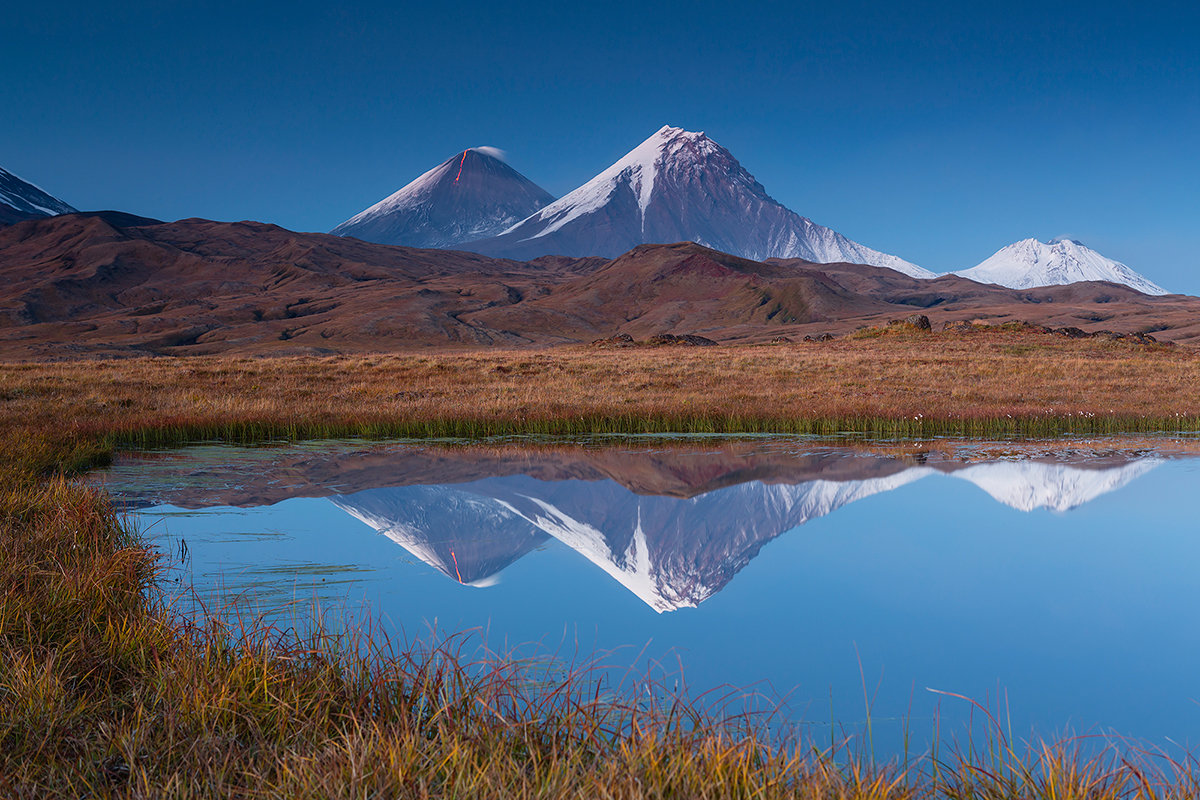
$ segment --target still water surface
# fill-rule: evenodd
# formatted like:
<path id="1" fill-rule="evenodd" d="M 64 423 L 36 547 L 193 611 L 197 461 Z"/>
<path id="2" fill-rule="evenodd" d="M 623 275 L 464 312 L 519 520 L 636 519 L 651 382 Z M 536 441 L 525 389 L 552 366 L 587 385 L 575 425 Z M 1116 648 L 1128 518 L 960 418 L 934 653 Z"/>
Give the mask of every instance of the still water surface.
<path id="1" fill-rule="evenodd" d="M 184 571 L 202 595 L 219 591 L 268 610 L 292 601 L 361 604 L 408 637 L 477 629 L 494 649 L 529 643 L 582 656 L 606 650 L 606 662 L 682 674 L 693 693 L 730 684 L 787 696 L 790 717 L 811 726 L 814 738 L 862 734 L 868 698 L 877 752 L 898 754 L 906 723 L 915 743 L 927 743 L 939 718 L 943 736 L 965 726 L 969 704 L 929 690 L 953 692 L 999 707 L 1018 737 L 1090 733 L 1128 735 L 1161 746 L 1200 744 L 1200 540 L 1196 512 L 1200 463 L 1180 441 L 837 446 L 795 440 L 624 442 L 602 446 L 384 444 L 341 442 L 266 448 L 206 446 L 127 456 L 97 478 L 166 551 L 188 553 Z"/>

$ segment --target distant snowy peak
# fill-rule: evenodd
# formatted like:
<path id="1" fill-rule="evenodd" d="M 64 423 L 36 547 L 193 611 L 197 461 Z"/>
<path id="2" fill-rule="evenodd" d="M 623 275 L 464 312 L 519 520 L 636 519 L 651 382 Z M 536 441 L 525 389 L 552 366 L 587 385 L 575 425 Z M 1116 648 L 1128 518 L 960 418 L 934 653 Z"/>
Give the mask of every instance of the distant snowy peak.
<path id="1" fill-rule="evenodd" d="M 474 147 L 456 154 L 387 197 L 334 228 L 331 233 L 379 243 L 420 247 L 450 247 L 496 234 L 551 202 L 553 197 L 508 165 L 503 159 L 503 152 L 493 147 Z"/>
<path id="2" fill-rule="evenodd" d="M 1069 284 L 1082 281 L 1107 281 L 1126 285 L 1146 294 L 1163 295 L 1168 292 L 1120 262 L 1107 258 L 1077 241 L 1064 238 L 1043 242 L 1031 237 L 1005 247 L 975 267 L 954 273 L 982 283 L 991 283 L 1017 289 Z"/>
<path id="3" fill-rule="evenodd" d="M 749 259 L 798 258 L 823 263 L 847 261 L 891 268 L 915 277 L 932 278 L 934 274 L 902 259 L 868 248 L 789 210 L 770 197 L 760 183 L 725 149 L 702 133 L 665 126 L 585 184 L 514 225 L 497 238 L 472 247 L 484 253 L 522 258 L 548 254 L 617 256 L 640 244 L 690 241 Z"/>
<path id="4" fill-rule="evenodd" d="M 74 208 L 36 186 L 0 168 L 0 213 L 0 222 L 52 216 L 77 212 Z"/>

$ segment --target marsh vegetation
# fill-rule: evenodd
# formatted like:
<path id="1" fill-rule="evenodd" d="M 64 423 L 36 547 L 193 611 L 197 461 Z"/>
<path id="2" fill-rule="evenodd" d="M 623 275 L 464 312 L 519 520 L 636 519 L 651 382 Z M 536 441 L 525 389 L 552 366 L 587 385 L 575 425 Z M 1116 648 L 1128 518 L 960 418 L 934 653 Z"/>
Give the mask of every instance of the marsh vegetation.
<path id="1" fill-rule="evenodd" d="M 401 646 L 368 621 L 356 628 L 282 628 L 259 619 L 177 613 L 158 590 L 159 555 L 125 525 L 102 493 L 72 482 L 77 472 L 107 461 L 116 445 L 215 438 L 234 440 L 350 434 L 462 435 L 602 431 L 864 431 L 889 435 L 1090 433 L 1113 430 L 1190 430 L 1200 427 L 1200 363 L 1188 350 L 1066 341 L 1027 352 L 1018 333 L 932 345 L 927 337 L 786 346 L 606 353 L 585 349 L 311 359 L 156 359 L 4 365 L 0 370 L 2 472 L 0 496 L 0 792 L 9 797 L 879 797 L 1182 797 L 1200 794 L 1195 758 L 1113 741 L 1096 748 L 1077 741 L 1024 745 L 1008 737 L 1002 724 L 989 725 L 987 738 L 893 764 L 872 763 L 866 751 L 778 739 L 766 718 L 724 717 L 687 697 L 603 694 L 583 669 L 549 683 L 502 659 L 482 665 L 466 657 L 455 641 Z"/>

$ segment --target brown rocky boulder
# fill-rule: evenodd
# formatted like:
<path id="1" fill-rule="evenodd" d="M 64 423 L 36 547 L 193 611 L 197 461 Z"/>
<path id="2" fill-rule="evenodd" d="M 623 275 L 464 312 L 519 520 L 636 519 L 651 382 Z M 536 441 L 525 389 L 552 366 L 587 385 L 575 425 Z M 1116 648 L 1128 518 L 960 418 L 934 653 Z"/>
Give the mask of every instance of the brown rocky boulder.
<path id="1" fill-rule="evenodd" d="M 591 346 L 603 348 L 614 348 L 631 347 L 636 345 L 636 343 L 630 334 L 625 333 L 618 334 L 608 338 L 595 340 L 591 342 Z"/>
<path id="2" fill-rule="evenodd" d="M 913 314 L 904 319 L 904 324 L 909 325 L 923 331 L 930 331 L 932 327 L 929 317 L 923 314 Z"/>
<path id="3" fill-rule="evenodd" d="M 665 333 L 652 336 L 647 340 L 647 344 L 654 346 L 711 346 L 719 344 L 716 341 L 700 336 L 688 334 L 682 335 L 678 335 Z"/>

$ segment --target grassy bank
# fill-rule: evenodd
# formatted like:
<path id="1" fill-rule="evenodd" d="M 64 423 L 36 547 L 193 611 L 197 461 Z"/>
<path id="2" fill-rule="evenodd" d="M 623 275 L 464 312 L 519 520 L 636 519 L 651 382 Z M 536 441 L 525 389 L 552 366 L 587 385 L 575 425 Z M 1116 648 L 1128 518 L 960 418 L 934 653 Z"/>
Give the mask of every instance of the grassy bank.
<path id="1" fill-rule="evenodd" d="M 152 442 L 204 438 L 252 440 L 275 436 L 385 435 L 472 436 L 511 433 L 668 432 L 863 432 L 894 436 L 983 436 L 1109 433 L 1200 429 L 1200 357 L 1190 349 L 998 331 L 988 333 L 896 335 L 823 343 L 749 347 L 498 351 L 357 357 L 261 359 L 152 359 L 0 365 L 0 399 L 6 424 Z"/>
<path id="2" fill-rule="evenodd" d="M 71 473 L 104 461 L 116 441 L 161 441 L 217 434 L 240 438 L 293 434 L 640 430 L 650 425 L 836 426 L 840 421 L 899 426 L 905 417 L 994 426 L 1011 416 L 1021 424 L 1196 427 L 1194 410 L 1185 405 L 1200 384 L 1200 366 L 1189 352 L 1066 341 L 1034 355 L 1006 353 L 1021 342 L 1000 336 L 983 357 L 956 346 L 930 353 L 927 340 L 900 338 L 827 348 L 790 347 L 623 352 L 572 351 L 269 361 L 146 360 L 0 367 L 0 527 L 0 797 L 897 797 L 1155 797 L 1200 795 L 1193 766 L 1126 748 L 1082 756 L 1069 743 L 1052 748 L 1009 747 L 999 732 L 982 748 L 885 768 L 771 741 L 751 720 L 717 720 L 698 705 L 606 696 L 583 674 L 549 686 L 508 663 L 465 665 L 453 644 L 430 650 L 394 648 L 382 632 L 283 631 L 248 620 L 181 617 L 155 599 L 156 557 L 114 515 L 103 494 L 71 484 Z M 1084 405 L 1045 406 L 1077 394 L 1082 375 L 1098 381 L 1087 402 L 1114 403 L 1107 415 Z M 953 387 L 928 383 L 957 376 Z"/>

